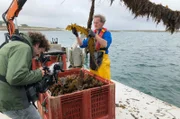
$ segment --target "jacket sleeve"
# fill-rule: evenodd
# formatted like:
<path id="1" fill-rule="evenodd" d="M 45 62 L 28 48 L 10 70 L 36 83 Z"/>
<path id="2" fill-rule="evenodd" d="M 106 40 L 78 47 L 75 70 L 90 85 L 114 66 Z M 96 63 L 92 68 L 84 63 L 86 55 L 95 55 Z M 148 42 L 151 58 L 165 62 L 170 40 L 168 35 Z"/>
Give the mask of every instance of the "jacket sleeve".
<path id="1" fill-rule="evenodd" d="M 81 44 L 80 48 L 86 48 L 88 45 L 88 40 L 90 39 L 87 38 L 82 41 L 82 46 Z"/>
<path id="2" fill-rule="evenodd" d="M 107 42 L 107 47 L 105 48 L 109 48 L 110 44 L 111 46 L 112 41 L 112 37 L 110 32 L 108 31 L 106 31 L 103 36 L 103 40 L 104 38 Z"/>
<path id="3" fill-rule="evenodd" d="M 6 78 L 7 82 L 11 85 L 18 86 L 30 84 L 35 83 L 41 80 L 42 80 L 42 74 L 40 69 L 34 70 L 30 70 L 32 58 L 32 53 L 30 47 L 22 47 L 15 50 L 10 53 L 9 52 L 8 65 L 7 69 Z"/>

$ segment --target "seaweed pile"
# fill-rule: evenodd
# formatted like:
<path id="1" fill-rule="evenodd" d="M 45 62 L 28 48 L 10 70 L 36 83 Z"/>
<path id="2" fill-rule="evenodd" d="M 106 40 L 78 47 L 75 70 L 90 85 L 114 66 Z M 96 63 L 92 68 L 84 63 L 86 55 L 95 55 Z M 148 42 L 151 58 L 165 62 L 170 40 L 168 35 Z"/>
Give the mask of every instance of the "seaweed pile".
<path id="1" fill-rule="evenodd" d="M 76 74 L 68 75 L 69 76 L 59 78 L 57 83 L 51 86 L 49 89 L 51 93 L 51 96 L 56 96 L 65 94 L 75 92 L 81 90 L 87 89 L 95 87 L 98 87 L 104 85 L 104 83 L 96 79 L 92 76 L 88 74 L 83 74 L 81 71 L 80 74 Z"/>

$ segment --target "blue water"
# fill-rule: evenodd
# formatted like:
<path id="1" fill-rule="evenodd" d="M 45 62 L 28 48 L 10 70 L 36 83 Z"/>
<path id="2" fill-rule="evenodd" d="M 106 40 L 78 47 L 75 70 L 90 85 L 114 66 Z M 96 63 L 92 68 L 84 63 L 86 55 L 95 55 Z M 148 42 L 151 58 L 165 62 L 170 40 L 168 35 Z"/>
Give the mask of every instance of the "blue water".
<path id="1" fill-rule="evenodd" d="M 170 103 L 180 107 L 180 33 L 176 33 L 172 35 L 170 33 L 162 32 L 113 32 L 112 34 L 113 38 L 113 42 L 110 48 L 110 52 L 109 53 L 111 61 L 111 67 L 112 79 L 139 90 L 145 93 L 153 96 Z M 43 32 L 47 37 L 50 41 L 53 38 L 58 38 L 60 43 L 67 47 L 71 46 L 75 39 L 71 32 L 61 31 L 49 32 Z M 4 40 L 3 32 L 0 32 L 0 43 Z"/>

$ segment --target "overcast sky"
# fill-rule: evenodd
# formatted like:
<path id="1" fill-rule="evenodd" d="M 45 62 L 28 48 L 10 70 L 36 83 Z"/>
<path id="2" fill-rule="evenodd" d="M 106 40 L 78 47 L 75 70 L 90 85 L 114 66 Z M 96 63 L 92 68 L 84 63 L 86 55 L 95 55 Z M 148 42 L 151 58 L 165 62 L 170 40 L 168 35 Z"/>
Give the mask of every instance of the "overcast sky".
<path id="1" fill-rule="evenodd" d="M 33 26 L 59 27 L 64 28 L 69 24 L 74 23 L 76 23 L 80 25 L 86 26 L 89 14 L 89 12 L 91 4 L 90 0 L 27 0 L 27 1 L 24 6 L 22 11 L 20 13 L 18 19 L 18 24 L 27 24 Z M 108 29 L 112 29 L 129 30 L 131 29 L 136 30 L 150 30 L 154 29 L 155 30 L 159 29 L 163 30 L 166 28 L 161 24 L 157 25 L 153 23 L 151 19 L 147 22 L 145 18 L 132 19 L 135 17 L 131 13 L 120 1 L 121 0 L 115 0 L 115 1 L 112 6 L 108 5 L 110 4 L 109 0 L 96 0 L 95 13 L 96 14 L 104 14 L 106 17 L 107 21 L 105 25 Z M 168 5 L 168 7 L 174 10 L 180 10 L 180 0 L 150 0 L 157 3 L 161 3 L 163 5 Z M 9 6 L 12 0 L 1 0 L 0 5 L 0 14 L 1 14 L 6 11 L 6 10 Z"/>

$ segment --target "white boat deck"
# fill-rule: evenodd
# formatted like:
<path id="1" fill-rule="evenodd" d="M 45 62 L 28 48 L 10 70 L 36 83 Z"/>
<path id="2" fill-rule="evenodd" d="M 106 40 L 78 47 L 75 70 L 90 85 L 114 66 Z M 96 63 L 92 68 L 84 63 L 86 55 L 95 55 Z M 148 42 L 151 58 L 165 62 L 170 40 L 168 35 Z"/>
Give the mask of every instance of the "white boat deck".
<path id="1" fill-rule="evenodd" d="M 155 98 L 138 91 L 138 90 L 133 89 L 115 81 L 114 81 L 116 84 L 116 119 L 180 119 L 180 108 L 174 106 Z"/>
<path id="2" fill-rule="evenodd" d="M 116 85 L 116 119 L 180 119 L 180 108 L 174 106 L 155 98 L 138 91 L 115 81 L 113 81 Z M 0 113 L 0 119 L 9 119 L 8 117 Z"/>

